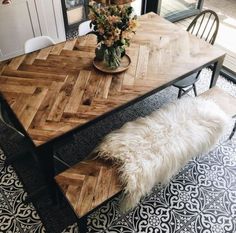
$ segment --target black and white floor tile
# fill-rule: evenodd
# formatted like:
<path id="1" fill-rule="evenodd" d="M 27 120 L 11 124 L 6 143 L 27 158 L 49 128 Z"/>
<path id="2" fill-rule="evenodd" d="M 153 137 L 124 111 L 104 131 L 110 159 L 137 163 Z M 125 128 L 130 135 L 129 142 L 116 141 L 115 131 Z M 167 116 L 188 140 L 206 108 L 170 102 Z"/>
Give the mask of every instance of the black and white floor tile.
<path id="1" fill-rule="evenodd" d="M 225 138 L 210 152 L 190 161 L 182 170 L 169 184 L 163 187 L 156 186 L 151 194 L 145 197 L 136 208 L 128 213 L 124 214 L 119 211 L 119 197 L 112 200 L 88 216 L 87 221 L 87 232 L 94 233 L 98 232 L 105 233 L 163 233 L 232 233 L 236 232 L 236 135 L 230 142 Z M 4 154 L 0 150 L 0 232 L 6 233 L 23 232 L 30 233 L 46 231 L 33 205 L 29 205 L 23 204 L 26 194 L 16 174 L 11 166 L 7 167 L 3 167 L 4 159 Z M 208 87 L 209 71 L 205 70 L 198 85 L 199 93 Z M 236 96 L 235 86 L 220 78 L 218 84 Z M 78 233 L 77 225 L 73 224 L 63 231 L 63 233 Z"/>
<path id="2" fill-rule="evenodd" d="M 78 36 L 78 29 L 76 28 L 74 29 L 68 30 L 66 33 L 66 38 L 67 40 L 71 40 L 77 38 Z"/>
<path id="3" fill-rule="evenodd" d="M 164 187 L 156 186 L 153 190 L 151 194 L 143 198 L 138 207 L 126 214 L 119 212 L 119 197 L 118 197 L 107 203 L 89 216 L 87 220 L 88 232 L 125 233 L 159 232 L 178 233 L 212 233 L 230 233 L 236 232 L 236 138 L 229 142 L 225 137 L 213 150 L 190 161 L 170 183 Z M 26 205 L 22 203 L 26 194 L 14 171 L 11 167 L 3 168 L 4 155 L 0 151 L 0 167 L 1 171 L 0 196 L 0 232 L 46 232 L 37 213 L 32 205 Z M 64 232 L 78 232 L 76 224 L 67 228 Z"/>
<path id="4" fill-rule="evenodd" d="M 23 201 L 25 200 L 26 194 L 21 183 L 20 182 L 15 172 L 11 166 L 4 167 L 4 163 L 5 157 L 2 151 L 0 149 L 0 232 L 3 233 L 17 233 L 15 232 L 24 233 L 22 232 L 29 233 L 33 232 L 38 233 L 45 232 L 45 229 L 33 205 L 31 204 L 24 204 Z"/>
<path id="5" fill-rule="evenodd" d="M 125 215 L 119 212 L 119 197 L 111 201 L 88 217 L 88 232 L 135 233 L 133 232 L 144 233 L 148 232 L 159 233 L 165 232 L 170 233 L 232 233 L 236 232 L 236 140 L 230 142 L 224 138 L 217 146 L 217 147 L 207 154 L 198 157 L 190 161 L 170 183 L 164 187 L 156 186 L 150 195 L 146 196 L 140 203 L 138 207 Z"/>

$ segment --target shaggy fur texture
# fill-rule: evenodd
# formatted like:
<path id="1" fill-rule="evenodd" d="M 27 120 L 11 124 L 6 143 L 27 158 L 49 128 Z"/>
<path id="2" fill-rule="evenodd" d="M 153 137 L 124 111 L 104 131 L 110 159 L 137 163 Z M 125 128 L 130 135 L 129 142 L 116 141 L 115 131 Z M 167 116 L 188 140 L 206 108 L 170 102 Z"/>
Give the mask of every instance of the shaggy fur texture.
<path id="1" fill-rule="evenodd" d="M 230 121 L 230 119 L 216 104 L 209 100 L 205 100 L 200 97 L 196 98 L 185 98 L 167 105 L 148 116 L 134 121 L 126 123 L 123 127 L 107 135 L 95 151 L 101 157 L 105 159 L 111 159 L 120 165 L 120 178 L 124 185 L 124 190 L 125 196 L 121 204 L 121 208 L 124 212 L 136 206 L 141 197 L 149 193 L 154 185 L 158 183 L 164 184 L 170 181 L 171 177 L 177 173 L 191 158 L 205 152 L 209 151 L 219 138 Z"/>

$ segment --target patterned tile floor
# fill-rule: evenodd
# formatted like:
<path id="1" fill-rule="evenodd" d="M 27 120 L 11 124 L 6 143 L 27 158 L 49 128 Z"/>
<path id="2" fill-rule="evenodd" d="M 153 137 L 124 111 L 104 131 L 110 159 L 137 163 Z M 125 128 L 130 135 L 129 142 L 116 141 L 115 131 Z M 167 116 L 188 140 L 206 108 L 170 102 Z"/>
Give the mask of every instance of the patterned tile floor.
<path id="1" fill-rule="evenodd" d="M 5 157 L 2 151 L 0 149 L 0 233 L 13 233 L 18 232 L 23 233 L 21 232 L 29 233 L 33 232 L 38 233 L 45 232 L 43 225 L 35 209 L 31 204 L 27 205 L 23 204 L 23 200 L 25 199 L 26 195 L 22 185 L 19 180 L 16 174 L 11 166 L 7 167 L 3 167 Z"/>
<path id="2" fill-rule="evenodd" d="M 198 232 L 205 233 L 209 232 L 216 233 L 236 232 L 236 141 L 235 137 L 232 141 L 227 141 L 225 137 L 212 151 L 205 155 L 200 156 L 190 161 L 170 183 L 164 187 L 156 186 L 151 194 L 142 199 L 138 207 L 125 215 L 119 212 L 119 197 L 109 202 L 93 213 L 88 218 L 88 232 L 105 232 L 118 233 L 122 232 L 126 233 L 137 232 L 168 232 L 185 233 Z M 33 206 L 22 203 L 26 195 L 15 173 L 11 167 L 3 168 L 4 155 L 0 151 L 0 168 L 1 172 L 0 195 L 0 232 L 46 232 Z M 72 226 L 63 232 L 76 232 L 76 226 Z"/>
<path id="3" fill-rule="evenodd" d="M 182 170 L 166 187 L 155 187 L 150 195 L 145 197 L 135 209 L 127 214 L 123 214 L 119 212 L 119 197 L 109 202 L 90 215 L 87 220 L 88 232 L 94 233 L 99 232 L 119 233 L 121 232 L 128 233 L 135 232 L 139 233 L 146 232 L 155 233 L 164 232 L 172 233 L 176 232 L 181 233 L 232 233 L 236 232 L 236 135 L 232 141 L 222 140 L 214 150 L 191 161 Z M 31 233 L 36 232 L 46 232 L 40 219 L 33 206 L 23 204 L 26 194 L 12 167 L 3 168 L 4 154 L 0 150 L 0 232 L 6 233 L 23 232 Z M 230 92 L 236 95 L 235 86 L 231 85 L 223 79 L 219 79 L 219 84 Z M 64 232 L 78 232 L 76 224 L 68 227 Z M 205 79 L 198 83 L 200 92 L 207 87 Z M 209 76 L 209 71 L 204 71 L 203 77 Z"/>
<path id="4" fill-rule="evenodd" d="M 119 198 L 117 198 L 90 215 L 88 219 L 88 232 L 110 232 L 115 233 L 123 232 L 127 233 L 142 232 L 194 233 L 208 233 L 206 232 L 217 233 L 236 232 L 236 140 L 227 141 L 225 137 L 213 150 L 206 154 L 192 160 L 183 168 L 177 176 L 173 178 L 169 184 L 163 187 L 157 186 L 153 189 L 153 192 L 142 200 L 137 208 L 125 215 L 121 214 L 118 209 Z"/>

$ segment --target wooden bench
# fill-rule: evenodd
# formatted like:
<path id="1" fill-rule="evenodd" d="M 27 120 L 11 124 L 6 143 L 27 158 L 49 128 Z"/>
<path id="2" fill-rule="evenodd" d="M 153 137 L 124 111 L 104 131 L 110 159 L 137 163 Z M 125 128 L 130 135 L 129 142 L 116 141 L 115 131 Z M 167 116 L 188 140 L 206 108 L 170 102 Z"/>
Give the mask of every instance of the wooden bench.
<path id="1" fill-rule="evenodd" d="M 220 106 L 223 111 L 228 115 L 232 117 L 235 117 L 236 115 L 236 98 L 222 90 L 222 89 L 218 87 L 214 87 L 201 94 L 200 96 L 204 97 L 204 98 L 213 100 L 218 106 Z"/>
<path id="2" fill-rule="evenodd" d="M 203 93 L 199 96 L 205 97 L 204 98 L 213 100 L 217 105 L 221 107 L 221 108 L 225 113 L 231 117 L 235 118 L 236 116 L 236 98 L 233 96 L 224 91 L 220 88 L 218 87 L 214 87 Z M 236 120 L 232 131 L 229 137 L 229 139 L 232 139 L 236 130 Z"/>
<path id="3" fill-rule="evenodd" d="M 122 188 L 118 178 L 117 169 L 118 167 L 113 164 L 109 161 L 105 161 L 97 158 L 82 161 L 70 168 L 56 176 L 55 179 L 57 183 L 61 189 L 63 193 L 72 207 L 78 218 L 80 218 L 87 214 L 98 206 L 118 193 L 122 190 Z"/>
<path id="4" fill-rule="evenodd" d="M 56 181 L 59 186 L 79 219 L 93 210 L 101 204 L 121 191 L 122 187 L 119 181 L 117 170 L 118 167 L 114 165 L 110 162 L 99 159 L 89 160 L 85 160 L 81 162 L 61 173 L 55 177 Z M 225 112 L 231 116 L 234 116 L 236 113 L 236 98 L 224 92 L 220 88 L 215 87 L 200 95 L 206 98 L 213 99 Z"/>

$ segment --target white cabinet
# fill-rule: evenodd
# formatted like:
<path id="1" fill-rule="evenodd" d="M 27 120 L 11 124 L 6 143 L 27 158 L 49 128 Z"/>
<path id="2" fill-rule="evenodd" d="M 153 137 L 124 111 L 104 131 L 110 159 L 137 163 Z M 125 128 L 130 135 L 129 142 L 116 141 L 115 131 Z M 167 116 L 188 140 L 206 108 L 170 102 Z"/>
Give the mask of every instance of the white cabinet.
<path id="1" fill-rule="evenodd" d="M 65 32 L 63 15 L 62 11 L 61 0 L 36 0 L 36 5 L 38 13 L 39 20 L 42 32 L 42 35 L 46 35 L 49 36 L 54 39 L 55 42 L 60 42 L 65 40 Z"/>
<path id="2" fill-rule="evenodd" d="M 38 36 L 41 34 L 35 6 L 34 1 L 30 0 L 13 0 L 12 4 L 8 5 L 0 5 L 0 58 L 1 60 L 18 55 L 23 53 L 23 45 L 26 40 L 33 37 Z"/>
<path id="3" fill-rule="evenodd" d="M 10 5 L 2 5 L 0 0 L 0 60 L 4 60 L 24 53 L 24 44 L 27 39 L 38 36 L 43 35 L 47 35 L 52 37 L 56 42 L 60 42 L 65 40 L 65 34 L 63 18 L 61 4 L 60 0 L 13 0 Z"/>

